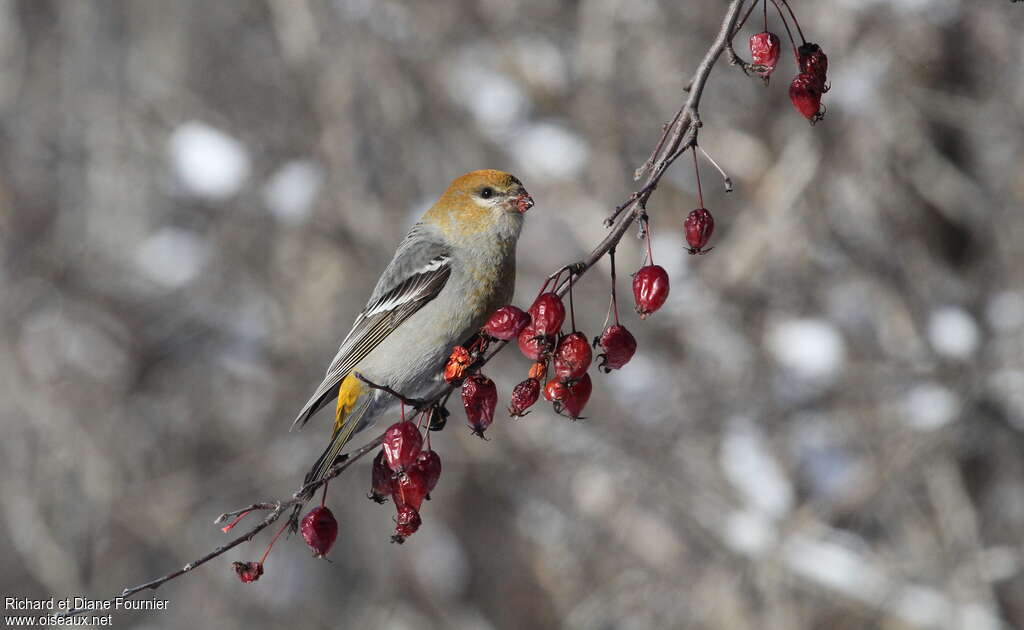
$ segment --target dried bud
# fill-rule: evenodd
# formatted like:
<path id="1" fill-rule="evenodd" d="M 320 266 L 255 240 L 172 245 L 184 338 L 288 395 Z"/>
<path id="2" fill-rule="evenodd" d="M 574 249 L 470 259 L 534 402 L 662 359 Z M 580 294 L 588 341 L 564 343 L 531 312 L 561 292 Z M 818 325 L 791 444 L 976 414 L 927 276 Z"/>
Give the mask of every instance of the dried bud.
<path id="1" fill-rule="evenodd" d="M 511 416 L 516 417 L 521 417 L 528 413 L 527 409 L 537 402 L 540 392 L 540 383 L 538 379 L 531 377 L 519 383 L 513 390 L 510 405 L 508 411 Z"/>
<path id="2" fill-rule="evenodd" d="M 561 401 L 562 407 L 569 417 L 574 420 L 578 419 L 592 392 L 592 382 L 588 374 L 584 374 L 582 378 L 568 383 L 566 393 Z"/>
<path id="3" fill-rule="evenodd" d="M 372 464 L 371 481 L 371 490 L 367 497 L 381 504 L 385 502 L 392 491 L 393 473 L 386 460 L 383 449 L 375 457 Z"/>
<path id="4" fill-rule="evenodd" d="M 826 91 L 825 84 L 827 77 L 828 63 L 828 59 L 825 53 L 821 50 L 820 46 L 814 43 L 806 42 L 799 47 L 797 53 L 799 69 L 801 73 L 811 74 L 818 82 L 819 87 L 822 92 Z"/>
<path id="5" fill-rule="evenodd" d="M 601 336 L 595 340 L 595 346 L 599 346 L 603 351 L 599 356 L 600 360 L 599 367 L 607 373 L 614 369 L 619 369 L 631 359 L 637 349 L 637 342 L 630 332 L 622 325 L 614 324 L 605 329 Z"/>
<path id="6" fill-rule="evenodd" d="M 400 509 L 405 506 L 409 506 L 418 511 L 429 491 L 425 472 L 413 466 L 398 476 L 394 483 L 394 490 L 393 494 L 396 506 Z"/>
<path id="7" fill-rule="evenodd" d="M 244 583 L 250 583 L 258 580 L 263 573 L 263 566 L 261 562 L 236 562 L 232 563 L 232 567 L 239 579 Z"/>
<path id="8" fill-rule="evenodd" d="M 543 361 L 532 363 L 528 373 L 528 377 L 539 381 L 542 380 L 546 380 L 547 368 L 547 363 Z"/>
<path id="9" fill-rule="evenodd" d="M 566 312 L 561 298 L 555 292 L 547 292 L 540 295 L 529 309 L 531 320 L 529 327 L 533 329 L 535 335 L 552 336 L 559 332 L 564 321 Z"/>
<path id="10" fill-rule="evenodd" d="M 772 33 L 765 31 L 751 36 L 749 43 L 753 63 L 764 68 L 757 73 L 764 78 L 768 78 L 774 69 L 780 57 L 781 49 L 781 45 L 779 37 Z"/>
<path id="11" fill-rule="evenodd" d="M 396 519 L 396 529 L 395 534 L 392 538 L 392 542 L 400 544 L 408 537 L 417 531 L 422 522 L 417 510 L 407 505 L 399 507 Z"/>
<path id="12" fill-rule="evenodd" d="M 633 277 L 632 287 L 636 304 L 636 310 L 643 319 L 659 309 L 667 299 L 669 292 L 669 278 L 667 272 L 659 265 L 648 265 L 639 269 Z"/>
<path id="13" fill-rule="evenodd" d="M 469 425 L 475 434 L 481 437 L 493 421 L 498 396 L 495 384 L 488 378 L 480 374 L 475 374 L 466 379 L 462 387 L 462 398 Z"/>
<path id="14" fill-rule="evenodd" d="M 712 235 L 714 228 L 714 219 L 710 212 L 704 208 L 699 208 L 690 212 L 684 222 L 684 231 L 685 237 L 689 246 L 688 250 L 690 254 L 703 254 L 711 250 L 703 250 Z"/>
<path id="15" fill-rule="evenodd" d="M 553 337 L 538 335 L 530 324 L 519 333 L 518 340 L 518 345 L 523 355 L 527 358 L 533 361 L 539 361 L 552 350 L 553 342 Z"/>
<path id="16" fill-rule="evenodd" d="M 796 110 L 813 124 L 821 120 L 824 116 L 824 112 L 820 111 L 821 105 L 822 86 L 819 81 L 814 75 L 807 73 L 801 73 L 794 78 L 789 88 L 789 97 Z"/>
<path id="17" fill-rule="evenodd" d="M 338 529 L 338 524 L 331 511 L 323 506 L 316 506 L 302 520 L 300 524 L 300 533 L 307 544 L 313 551 L 313 556 L 319 558 L 326 555 L 336 540 Z"/>
<path id="18" fill-rule="evenodd" d="M 465 347 L 461 346 L 455 346 L 446 365 L 444 372 L 444 378 L 446 382 L 450 383 L 461 378 L 464 372 L 472 363 L 471 355 Z"/>
<path id="19" fill-rule="evenodd" d="M 507 341 L 514 339 L 530 322 L 530 315 L 515 306 L 507 305 L 501 307 L 492 314 L 482 330 L 483 333 L 495 339 Z"/>
<path id="20" fill-rule="evenodd" d="M 547 382 L 544 388 L 544 395 L 545 399 L 553 403 L 558 403 L 562 401 L 568 393 L 568 389 L 565 383 L 560 379 L 556 377 Z"/>
<path id="21" fill-rule="evenodd" d="M 423 473 L 425 481 L 428 495 L 436 486 L 442 471 L 442 466 L 440 457 L 434 450 L 422 450 L 418 456 L 413 468 Z"/>
<path id="22" fill-rule="evenodd" d="M 588 369 L 592 360 L 592 351 L 585 335 L 580 332 L 574 332 L 562 338 L 558 345 L 554 354 L 554 369 L 556 376 L 566 380 L 580 378 Z"/>
<path id="23" fill-rule="evenodd" d="M 404 421 L 393 424 L 386 430 L 383 443 L 383 450 L 385 458 L 390 469 L 396 472 L 401 472 L 407 467 L 413 464 L 422 447 L 422 436 L 415 423 Z"/>

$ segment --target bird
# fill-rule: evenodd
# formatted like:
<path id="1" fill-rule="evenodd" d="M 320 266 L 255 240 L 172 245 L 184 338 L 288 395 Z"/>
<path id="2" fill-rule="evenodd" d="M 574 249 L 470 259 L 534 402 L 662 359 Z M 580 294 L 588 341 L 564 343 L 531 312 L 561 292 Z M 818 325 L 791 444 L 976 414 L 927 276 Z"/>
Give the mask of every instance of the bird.
<path id="1" fill-rule="evenodd" d="M 516 249 L 526 213 L 535 203 L 518 178 L 501 170 L 475 170 L 455 178 L 435 204 L 409 229 L 329 366 L 323 379 L 292 423 L 292 428 L 304 426 L 312 416 L 335 400 L 335 419 L 329 444 L 304 479 L 307 485 L 323 479 L 353 435 L 373 425 L 397 401 L 392 395 L 368 385 L 357 374 L 374 384 L 387 386 L 407 398 L 430 399 L 446 387 L 441 374 L 452 347 L 463 343 L 482 327 L 491 313 L 513 299 L 516 269 Z"/>

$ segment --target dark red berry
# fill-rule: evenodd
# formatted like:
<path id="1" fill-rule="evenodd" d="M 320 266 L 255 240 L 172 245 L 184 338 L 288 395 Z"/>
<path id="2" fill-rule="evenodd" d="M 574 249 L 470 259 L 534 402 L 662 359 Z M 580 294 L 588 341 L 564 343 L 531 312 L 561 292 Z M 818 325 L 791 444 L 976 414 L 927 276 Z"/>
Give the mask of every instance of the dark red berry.
<path id="1" fill-rule="evenodd" d="M 510 405 L 508 410 L 511 416 L 516 417 L 524 416 L 528 413 L 527 409 L 537 402 L 540 391 L 540 382 L 535 378 L 528 378 L 515 386 L 512 393 Z"/>
<path id="2" fill-rule="evenodd" d="M 637 342 L 630 332 L 622 325 L 614 324 L 605 329 L 601 336 L 595 340 L 595 346 L 599 346 L 603 351 L 599 356 L 600 360 L 599 367 L 607 373 L 614 369 L 619 369 L 631 359 L 637 349 Z"/>
<path id="3" fill-rule="evenodd" d="M 380 450 L 372 462 L 371 483 L 371 489 L 368 497 L 378 503 L 384 503 L 387 497 L 391 494 L 392 488 L 393 472 L 389 466 L 385 458 L 384 451 Z"/>
<path id="4" fill-rule="evenodd" d="M 431 492 L 436 486 L 442 471 L 442 466 L 440 457 L 434 450 L 422 450 L 416 460 L 413 469 L 422 472 L 426 485 L 427 493 Z"/>
<path id="5" fill-rule="evenodd" d="M 422 436 L 417 426 L 413 422 L 404 421 L 393 424 L 386 430 L 383 443 L 383 451 L 388 465 L 391 470 L 398 472 L 413 464 L 422 447 Z"/>
<path id="6" fill-rule="evenodd" d="M 585 335 L 580 332 L 574 332 L 562 338 L 558 344 L 554 354 L 554 369 L 556 376 L 566 380 L 580 378 L 588 369 L 592 360 L 592 351 Z"/>
<path id="7" fill-rule="evenodd" d="M 482 330 L 486 335 L 499 340 L 509 341 L 517 337 L 522 330 L 530 323 L 531 319 L 529 314 L 514 306 L 508 305 L 501 307 L 492 314 Z"/>
<path id="8" fill-rule="evenodd" d="M 468 421 L 473 433 L 481 437 L 493 421 L 498 396 L 495 384 L 488 378 L 480 374 L 473 374 L 463 383 L 462 392 L 462 398 Z"/>
<path id="9" fill-rule="evenodd" d="M 566 393 L 561 402 L 563 410 L 574 420 L 579 418 L 582 411 L 588 401 L 592 391 L 592 382 L 588 374 L 584 374 L 582 378 L 568 383 Z"/>
<path id="10" fill-rule="evenodd" d="M 319 558 L 326 555 L 336 540 L 338 529 L 338 523 L 330 510 L 323 506 L 316 506 L 302 520 L 300 524 L 300 533 L 307 544 L 313 551 L 313 556 Z"/>
<path id="11" fill-rule="evenodd" d="M 712 235 L 714 228 L 714 219 L 710 212 L 704 208 L 698 208 L 690 212 L 684 222 L 684 231 L 685 237 L 689 246 L 688 250 L 690 254 L 704 254 L 711 249 L 703 250 Z"/>
<path id="12" fill-rule="evenodd" d="M 263 573 L 263 566 L 261 562 L 236 562 L 231 565 L 236 574 L 243 583 L 250 583 L 258 580 Z"/>
<path id="13" fill-rule="evenodd" d="M 764 68 L 757 73 L 765 79 L 772 73 L 780 57 L 781 51 L 781 45 L 779 37 L 772 33 L 765 31 L 751 36 L 749 43 L 753 63 Z"/>
<path id="14" fill-rule="evenodd" d="M 669 292 L 669 278 L 667 272 L 659 265 L 648 265 L 639 269 L 633 277 L 632 287 L 636 304 L 636 310 L 643 319 L 659 309 L 667 299 Z"/>
<path id="15" fill-rule="evenodd" d="M 401 544 L 408 537 L 417 531 L 422 522 L 417 510 L 407 505 L 398 508 L 395 534 L 392 538 L 392 542 Z"/>
<path id="16" fill-rule="evenodd" d="M 827 55 L 821 50 L 820 46 L 814 43 L 807 42 L 800 46 L 797 51 L 798 63 L 801 73 L 806 73 L 812 75 L 818 82 L 823 92 L 827 77 L 828 63 Z"/>
<path id="17" fill-rule="evenodd" d="M 536 335 L 552 336 L 557 334 L 560 330 L 564 321 L 566 312 L 561 298 L 555 292 L 547 292 L 540 295 L 529 309 L 531 320 L 529 327 L 533 329 Z"/>
<path id="18" fill-rule="evenodd" d="M 519 333 L 517 342 L 520 350 L 525 357 L 533 361 L 540 360 L 551 351 L 553 344 L 553 337 L 540 335 L 533 329 L 532 325 L 528 325 Z"/>
<path id="19" fill-rule="evenodd" d="M 428 481 L 424 472 L 416 467 L 412 467 L 398 476 L 394 482 L 393 496 L 397 507 L 410 506 L 418 511 L 424 499 L 429 492 Z"/>
<path id="20" fill-rule="evenodd" d="M 544 388 L 544 396 L 546 400 L 555 403 L 561 402 L 565 397 L 567 395 L 568 389 L 565 383 L 560 379 L 556 377 L 547 382 Z"/>
<path id="21" fill-rule="evenodd" d="M 789 88 L 789 97 L 796 110 L 813 124 L 823 119 L 824 113 L 820 111 L 821 105 L 822 86 L 816 77 L 808 73 L 801 73 L 794 78 Z"/>

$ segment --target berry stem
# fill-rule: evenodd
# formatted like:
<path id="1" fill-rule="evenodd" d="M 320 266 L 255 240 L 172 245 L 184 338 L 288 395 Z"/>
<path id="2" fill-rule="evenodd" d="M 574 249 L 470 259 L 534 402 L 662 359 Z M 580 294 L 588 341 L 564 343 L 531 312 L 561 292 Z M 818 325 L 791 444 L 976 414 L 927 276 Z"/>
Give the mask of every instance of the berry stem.
<path id="1" fill-rule="evenodd" d="M 617 305 L 617 299 L 616 288 L 617 282 L 616 278 L 615 257 L 615 249 L 614 247 L 609 250 L 609 256 L 611 268 L 611 304 L 614 314 L 616 324 L 619 325 L 619 317 Z M 607 317 L 606 319 L 606 327 L 607 325 Z"/>
<path id="2" fill-rule="evenodd" d="M 697 145 L 703 155 L 719 172 L 722 177 L 726 193 L 732 192 L 733 188 L 731 179 L 720 165 L 699 145 Z"/>
<path id="3" fill-rule="evenodd" d="M 325 507 L 326 495 L 327 490 L 329 483 L 330 482 L 325 482 L 322 493 L 321 503 L 321 507 Z"/>
<path id="4" fill-rule="evenodd" d="M 649 219 L 645 214 L 641 221 L 646 241 L 648 265 L 654 265 L 651 241 L 651 232 Z"/>
<path id="5" fill-rule="evenodd" d="M 569 273 L 569 286 L 568 290 L 569 298 L 570 318 L 572 330 L 573 333 L 577 332 L 575 319 L 574 304 L 573 293 L 574 275 L 571 270 Z"/>
<path id="6" fill-rule="evenodd" d="M 796 17 L 787 0 L 781 0 L 782 4 L 786 7 L 798 31 L 798 33 L 802 41 L 806 45 L 807 41 L 803 34 L 799 23 Z"/>
<path id="7" fill-rule="evenodd" d="M 763 9 L 764 25 L 764 31 L 768 31 L 767 12 L 767 0 L 762 0 Z"/>
<path id="8" fill-rule="evenodd" d="M 261 566 L 264 563 L 270 552 L 272 548 L 278 539 L 288 526 L 290 522 L 285 522 L 283 526 L 280 528 L 271 541 L 265 551 L 260 561 Z"/>
<path id="9" fill-rule="evenodd" d="M 696 177 L 697 186 L 698 190 L 699 204 L 701 208 L 705 207 L 702 193 L 702 189 L 700 177 L 698 164 L 696 156 L 696 144 L 694 144 L 692 151 Z"/>
<path id="10" fill-rule="evenodd" d="M 795 57 L 798 57 L 797 46 L 785 16 L 776 0 L 770 0 L 777 10 L 785 28 L 793 49 Z"/>
<path id="11" fill-rule="evenodd" d="M 221 528 L 223 533 L 227 533 L 232 529 L 242 520 L 251 513 L 255 509 L 251 509 L 253 508 L 242 511 L 231 523 Z"/>

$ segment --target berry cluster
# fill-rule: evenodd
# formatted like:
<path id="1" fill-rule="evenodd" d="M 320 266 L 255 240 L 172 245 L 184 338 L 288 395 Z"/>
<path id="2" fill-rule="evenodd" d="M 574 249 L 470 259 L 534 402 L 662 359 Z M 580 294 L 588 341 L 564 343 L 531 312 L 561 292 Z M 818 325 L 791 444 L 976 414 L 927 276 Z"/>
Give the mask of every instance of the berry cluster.
<path id="1" fill-rule="evenodd" d="M 827 80 L 828 59 L 818 44 L 808 42 L 804 37 L 801 27 L 787 0 L 770 0 L 776 8 L 782 21 L 790 40 L 798 69 L 798 73 L 791 82 L 789 88 L 789 98 L 798 112 L 813 124 L 823 119 L 825 112 L 821 104 L 822 95 L 830 89 Z M 754 34 L 748 41 L 755 72 L 764 79 L 766 83 L 774 70 L 781 55 L 781 43 L 778 36 L 768 31 L 767 14 L 767 5 L 769 0 L 762 0 L 764 11 L 764 31 Z M 796 28 L 802 44 L 797 47 L 786 17 L 779 4 L 780 2 L 786 9 Z"/>

